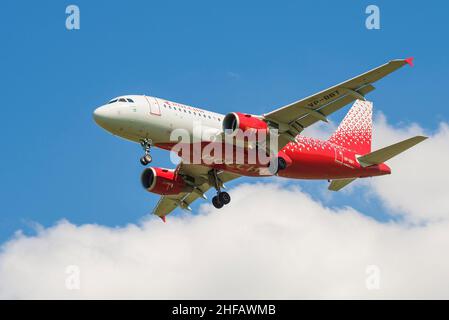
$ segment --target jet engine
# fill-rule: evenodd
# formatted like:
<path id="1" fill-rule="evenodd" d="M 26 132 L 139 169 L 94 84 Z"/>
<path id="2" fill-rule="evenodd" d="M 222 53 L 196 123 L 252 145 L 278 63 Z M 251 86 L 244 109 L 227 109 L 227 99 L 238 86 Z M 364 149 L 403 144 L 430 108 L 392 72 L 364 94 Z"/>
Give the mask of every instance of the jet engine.
<path id="1" fill-rule="evenodd" d="M 255 116 L 249 114 L 245 114 L 237 112 L 233 112 L 226 115 L 223 121 L 223 131 L 230 130 L 233 134 L 239 129 L 244 132 L 248 130 L 263 130 L 268 132 L 268 126 L 266 122 Z"/>
<path id="2" fill-rule="evenodd" d="M 141 178 L 141 182 L 143 186 L 147 191 L 161 195 L 173 195 L 188 191 L 192 188 L 188 185 L 187 185 L 182 177 L 175 173 L 175 170 L 166 169 L 162 168 L 157 168 L 149 167 L 142 172 Z"/>

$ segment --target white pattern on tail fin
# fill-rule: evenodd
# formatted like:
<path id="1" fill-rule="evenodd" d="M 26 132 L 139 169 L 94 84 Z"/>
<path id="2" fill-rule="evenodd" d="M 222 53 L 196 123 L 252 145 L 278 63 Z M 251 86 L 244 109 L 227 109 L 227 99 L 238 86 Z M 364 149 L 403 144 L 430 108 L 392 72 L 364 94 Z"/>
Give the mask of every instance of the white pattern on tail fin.
<path id="1" fill-rule="evenodd" d="M 357 100 L 355 102 L 337 129 L 328 141 L 332 143 L 343 147 L 353 151 L 361 155 L 371 152 L 372 130 L 372 102 L 368 101 Z"/>

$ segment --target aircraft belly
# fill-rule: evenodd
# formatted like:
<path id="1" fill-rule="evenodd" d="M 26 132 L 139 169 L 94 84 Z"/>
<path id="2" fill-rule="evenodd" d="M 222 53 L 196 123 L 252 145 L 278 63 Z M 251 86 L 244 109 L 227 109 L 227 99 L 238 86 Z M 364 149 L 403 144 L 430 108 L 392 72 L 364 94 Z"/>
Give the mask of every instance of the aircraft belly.
<path id="1" fill-rule="evenodd" d="M 356 171 L 353 166 L 338 160 L 335 155 L 335 149 L 325 144 L 324 145 L 314 146 L 303 146 L 299 145 L 299 147 L 284 148 L 283 152 L 289 156 L 292 161 L 292 164 L 284 170 L 279 173 L 279 176 L 300 179 L 332 179 L 350 177 L 357 175 Z"/>
<path id="2" fill-rule="evenodd" d="M 375 168 L 362 168 L 359 164 L 354 161 L 355 157 L 353 153 L 346 150 L 341 157 L 336 155 L 338 154 L 332 146 L 325 145 L 321 147 L 310 147 L 300 148 L 295 146 L 288 148 L 283 148 L 280 154 L 284 154 L 290 158 L 291 163 L 286 169 L 279 171 L 278 175 L 282 177 L 300 179 L 337 179 L 357 177 L 364 177 L 378 175 L 378 170 Z M 243 160 L 236 158 L 237 151 L 235 145 L 230 158 L 225 156 L 227 154 L 225 145 L 221 143 L 202 142 L 197 144 L 179 144 L 176 146 L 178 155 L 182 158 L 184 163 L 199 164 L 214 168 L 231 172 L 244 176 L 260 177 L 273 175 L 268 169 L 268 164 L 260 162 L 256 157 L 256 161 L 248 162 L 248 153 L 244 152 Z M 175 151 L 174 147 L 176 143 L 157 143 L 156 146 L 165 149 Z"/>

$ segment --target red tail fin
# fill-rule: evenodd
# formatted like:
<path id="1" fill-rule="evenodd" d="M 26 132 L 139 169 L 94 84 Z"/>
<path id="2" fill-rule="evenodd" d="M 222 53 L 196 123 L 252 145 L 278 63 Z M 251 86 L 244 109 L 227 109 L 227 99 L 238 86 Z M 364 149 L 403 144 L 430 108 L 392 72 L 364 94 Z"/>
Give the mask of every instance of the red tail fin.
<path id="1" fill-rule="evenodd" d="M 333 135 L 329 138 L 329 142 L 349 149 L 361 155 L 371 152 L 372 130 L 372 102 L 368 101 L 357 100 L 355 102 Z"/>

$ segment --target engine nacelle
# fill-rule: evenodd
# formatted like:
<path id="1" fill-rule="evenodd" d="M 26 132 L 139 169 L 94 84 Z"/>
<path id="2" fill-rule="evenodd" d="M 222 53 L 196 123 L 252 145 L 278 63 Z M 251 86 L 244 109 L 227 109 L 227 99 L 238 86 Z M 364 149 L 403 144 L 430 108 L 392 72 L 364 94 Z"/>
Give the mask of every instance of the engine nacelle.
<path id="1" fill-rule="evenodd" d="M 252 130 L 256 131 L 261 130 L 268 132 L 268 127 L 267 123 L 260 119 L 254 116 L 249 114 L 245 114 L 237 112 L 233 112 L 226 115 L 223 121 L 223 131 L 229 130 L 235 133 L 239 129 L 245 132 L 248 130 Z"/>
<path id="2" fill-rule="evenodd" d="M 176 174 L 175 175 L 175 170 L 171 170 L 162 168 L 157 168 L 149 167 L 142 172 L 141 178 L 141 182 L 143 186 L 147 191 L 158 194 L 163 195 L 174 195 L 183 192 L 187 191 L 192 188 L 187 185 L 182 177 Z"/>

